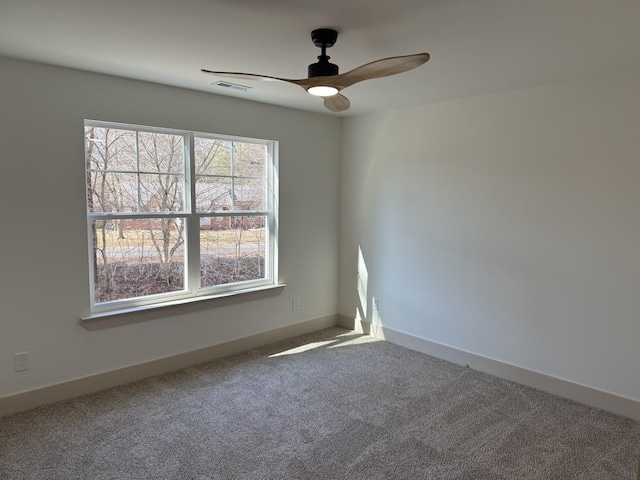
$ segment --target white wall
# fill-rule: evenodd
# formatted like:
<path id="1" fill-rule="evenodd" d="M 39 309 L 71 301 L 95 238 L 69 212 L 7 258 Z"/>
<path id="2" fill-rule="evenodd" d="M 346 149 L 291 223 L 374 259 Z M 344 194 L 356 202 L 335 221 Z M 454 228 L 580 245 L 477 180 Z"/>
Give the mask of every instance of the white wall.
<path id="1" fill-rule="evenodd" d="M 0 396 L 6 395 L 204 347 L 337 312 L 338 226 L 340 230 L 340 313 L 352 316 L 359 304 L 356 289 L 357 249 L 360 245 L 369 274 L 367 319 L 372 320 L 371 297 L 379 298 L 379 322 L 390 328 L 627 397 L 640 399 L 640 254 L 640 74 L 631 74 L 467 99 L 345 119 L 325 116 L 163 86 L 0 58 L 0 164 L 2 168 L 0 258 L 3 280 L 0 290 Z M 78 320 L 89 311 L 82 129 L 85 118 L 280 140 L 280 271 L 287 288 L 278 296 L 159 314 L 155 320 L 97 331 L 85 330 Z M 13 372 L 13 352 L 29 351 L 31 369 L 20 373 Z M 290 311 L 293 296 L 303 300 L 300 312 Z"/>
<path id="2" fill-rule="evenodd" d="M 0 253 L 2 284 L 0 291 L 0 396 L 200 348 L 335 313 L 337 309 L 337 274 L 340 119 L 198 92 L 0 58 L 0 146 L 2 226 Z M 241 299 L 231 305 L 220 306 L 214 302 L 170 313 L 158 312 L 158 319 L 99 331 L 88 331 L 78 323 L 80 317 L 89 313 L 89 299 L 83 159 L 83 122 L 85 118 L 279 140 L 280 148 L 280 278 L 288 285 L 280 295 L 248 302 Z M 13 370 L 13 352 L 29 351 L 31 369 L 17 374 Z M 291 311 L 291 298 L 301 298 L 301 311 Z"/>
<path id="3" fill-rule="evenodd" d="M 640 74 L 631 74 L 465 99 L 346 119 L 343 124 L 341 182 L 341 222 L 340 313 L 352 316 L 359 304 L 356 290 L 357 250 L 360 245 L 369 275 L 367 290 L 367 320 L 416 336 L 630 398 L 640 399 L 640 136 Z M 379 300 L 379 320 L 372 318 L 371 300 L 375 295 Z"/>

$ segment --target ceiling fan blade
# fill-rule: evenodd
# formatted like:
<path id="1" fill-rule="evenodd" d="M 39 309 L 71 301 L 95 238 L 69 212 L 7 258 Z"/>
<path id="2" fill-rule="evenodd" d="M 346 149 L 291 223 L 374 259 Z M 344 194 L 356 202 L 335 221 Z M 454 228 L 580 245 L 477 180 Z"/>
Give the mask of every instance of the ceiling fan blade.
<path id="1" fill-rule="evenodd" d="M 267 81 L 278 81 L 296 84 L 296 85 L 300 85 L 301 80 L 289 79 L 271 76 L 236 72 L 220 72 L 201 69 L 202 72 L 210 74 L 221 77 L 226 77 L 240 79 L 258 80 Z"/>
<path id="2" fill-rule="evenodd" d="M 337 113 L 348 110 L 350 107 L 350 102 L 347 97 L 339 93 L 328 97 L 324 97 L 324 104 L 326 108 L 332 111 Z"/>
<path id="3" fill-rule="evenodd" d="M 389 76 L 405 72 L 417 68 L 425 63 L 429 60 L 430 56 L 427 52 L 417 54 L 384 58 L 358 67 L 348 72 L 336 76 L 334 83 L 329 84 L 340 89 L 345 88 L 354 84 L 365 80 Z"/>

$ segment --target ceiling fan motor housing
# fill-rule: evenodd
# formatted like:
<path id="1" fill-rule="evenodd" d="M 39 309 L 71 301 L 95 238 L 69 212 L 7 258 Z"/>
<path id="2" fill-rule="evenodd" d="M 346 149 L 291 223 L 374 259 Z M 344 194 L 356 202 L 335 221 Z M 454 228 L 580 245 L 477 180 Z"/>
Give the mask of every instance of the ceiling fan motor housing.
<path id="1" fill-rule="evenodd" d="M 338 66 L 329 62 L 330 57 L 326 55 L 326 48 L 329 48 L 333 46 L 337 40 L 338 32 L 332 29 L 316 29 L 311 32 L 311 37 L 314 45 L 322 49 L 321 55 L 318 58 L 318 62 L 308 66 L 308 78 L 323 76 L 329 76 L 338 75 L 339 71 Z"/>
<path id="2" fill-rule="evenodd" d="M 324 56 L 326 59 L 319 57 L 320 61 L 316 63 L 308 65 L 308 77 L 310 78 L 322 76 L 327 76 L 338 75 L 339 71 L 338 66 L 327 61 L 329 57 Z"/>

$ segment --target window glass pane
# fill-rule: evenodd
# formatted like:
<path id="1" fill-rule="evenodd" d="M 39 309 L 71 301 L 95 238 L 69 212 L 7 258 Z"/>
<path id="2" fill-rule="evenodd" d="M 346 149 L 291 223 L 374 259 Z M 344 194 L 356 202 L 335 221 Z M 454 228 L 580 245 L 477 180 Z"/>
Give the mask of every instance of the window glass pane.
<path id="1" fill-rule="evenodd" d="M 138 177 L 136 174 L 115 172 L 88 172 L 87 177 L 88 207 L 90 212 L 137 212 L 137 181 Z"/>
<path id="2" fill-rule="evenodd" d="M 184 258 L 184 219 L 146 218 L 142 219 L 94 220 L 92 224 L 95 298 L 96 303 L 184 290 L 185 267 Z"/>
<path id="3" fill-rule="evenodd" d="M 216 177 L 198 176 L 196 179 L 196 211 L 203 211 L 231 210 L 233 207 L 233 192 L 231 179 L 227 178 Z"/>
<path id="4" fill-rule="evenodd" d="M 200 224 L 201 287 L 207 287 L 230 283 L 266 278 L 265 267 L 266 239 L 266 216 L 237 216 L 235 217 L 202 217 Z"/>
<path id="5" fill-rule="evenodd" d="M 87 160 L 87 168 L 91 169 L 112 170 L 119 170 L 136 171 L 136 135 L 134 131 L 99 127 L 85 126 L 85 149 Z"/>
<path id="6" fill-rule="evenodd" d="M 265 207 L 265 180 L 261 179 L 256 179 L 236 178 L 234 182 L 235 205 L 235 209 L 240 210 L 263 210 Z"/>
<path id="7" fill-rule="evenodd" d="M 196 137 L 194 140 L 195 162 L 195 174 L 220 175 L 231 176 L 231 142 L 224 140 Z"/>
<path id="8" fill-rule="evenodd" d="M 265 177 L 266 145 L 238 142 L 234 142 L 234 170 L 233 175 L 240 176 Z"/>
<path id="9" fill-rule="evenodd" d="M 139 132 L 139 170 L 143 172 L 165 172 L 182 173 L 184 170 L 184 138 L 180 135 L 174 135 L 145 132 Z"/>
<path id="10" fill-rule="evenodd" d="M 141 211 L 150 212 L 157 212 L 182 211 L 184 198 L 184 183 L 182 175 L 168 174 L 140 174 L 141 189 Z"/>

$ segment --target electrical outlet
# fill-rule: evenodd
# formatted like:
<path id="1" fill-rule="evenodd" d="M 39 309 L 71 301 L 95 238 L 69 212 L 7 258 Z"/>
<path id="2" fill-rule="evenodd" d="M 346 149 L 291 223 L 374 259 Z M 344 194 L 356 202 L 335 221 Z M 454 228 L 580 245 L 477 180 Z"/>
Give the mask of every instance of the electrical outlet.
<path id="1" fill-rule="evenodd" d="M 296 311 L 300 309 L 300 299 L 296 298 L 295 297 L 292 301 L 292 310 Z"/>
<path id="2" fill-rule="evenodd" d="M 23 352 L 19 353 L 14 353 L 14 367 L 16 372 L 27 370 L 29 369 L 28 360 L 28 352 Z"/>

